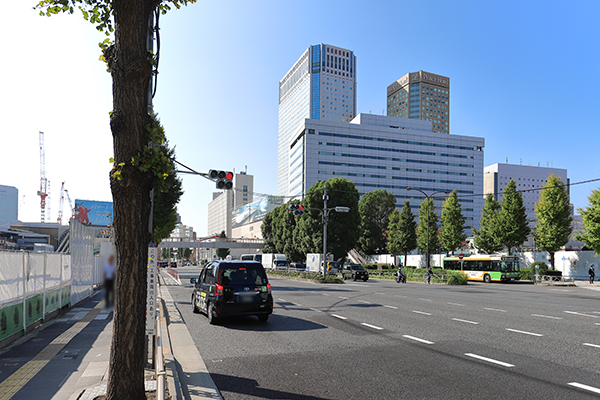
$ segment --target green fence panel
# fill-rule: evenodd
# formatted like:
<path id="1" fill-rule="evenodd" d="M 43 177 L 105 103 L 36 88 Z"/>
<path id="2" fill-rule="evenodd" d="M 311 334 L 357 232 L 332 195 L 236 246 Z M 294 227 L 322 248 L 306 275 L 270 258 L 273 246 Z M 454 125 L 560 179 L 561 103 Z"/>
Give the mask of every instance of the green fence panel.
<path id="1" fill-rule="evenodd" d="M 22 316 L 23 304 L 22 302 L 0 308 L 0 341 L 18 332 L 22 331 L 23 327 L 23 320 Z"/>
<path id="2" fill-rule="evenodd" d="M 66 286 L 61 289 L 61 307 L 68 305 L 70 302 L 71 294 L 71 290 L 70 286 Z"/>
<path id="3" fill-rule="evenodd" d="M 55 289 L 57 290 L 48 291 L 45 296 L 45 306 L 46 314 L 48 314 L 54 311 L 59 308 L 60 304 L 60 289 Z"/>
<path id="4" fill-rule="evenodd" d="M 43 294 L 39 294 L 27 299 L 26 300 L 26 325 L 29 326 L 35 322 L 43 318 Z"/>

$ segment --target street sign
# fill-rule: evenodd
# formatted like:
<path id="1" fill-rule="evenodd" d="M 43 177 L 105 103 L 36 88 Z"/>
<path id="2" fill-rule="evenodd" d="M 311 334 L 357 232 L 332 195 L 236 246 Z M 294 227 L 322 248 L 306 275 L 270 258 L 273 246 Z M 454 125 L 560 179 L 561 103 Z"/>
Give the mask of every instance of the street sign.
<path id="1" fill-rule="evenodd" d="M 463 253 L 460 253 L 459 255 L 459 259 L 462 260 L 464 256 Z"/>
<path id="2" fill-rule="evenodd" d="M 146 316 L 146 335 L 155 335 L 156 301 L 157 303 L 157 287 L 156 283 L 157 275 L 157 260 L 158 252 L 156 247 L 150 247 L 148 250 L 148 259 L 147 282 L 147 293 Z"/>

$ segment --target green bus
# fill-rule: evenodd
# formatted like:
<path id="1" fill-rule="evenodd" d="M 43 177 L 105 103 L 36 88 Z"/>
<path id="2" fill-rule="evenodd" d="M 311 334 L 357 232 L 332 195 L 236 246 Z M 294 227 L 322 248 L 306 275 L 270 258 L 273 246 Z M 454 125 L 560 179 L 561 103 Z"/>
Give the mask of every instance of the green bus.
<path id="1" fill-rule="evenodd" d="M 458 270 L 467 276 L 467 280 L 480 281 L 488 283 L 493 281 L 502 282 L 506 282 L 520 279 L 519 260 L 517 256 L 500 256 L 475 255 L 466 257 L 461 260 L 457 257 L 449 257 L 443 259 L 443 269 Z"/>

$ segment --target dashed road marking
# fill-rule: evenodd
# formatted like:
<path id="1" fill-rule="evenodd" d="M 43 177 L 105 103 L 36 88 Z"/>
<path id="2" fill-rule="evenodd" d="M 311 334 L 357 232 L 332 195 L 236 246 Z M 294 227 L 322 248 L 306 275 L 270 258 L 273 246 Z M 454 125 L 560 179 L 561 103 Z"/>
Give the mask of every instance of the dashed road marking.
<path id="1" fill-rule="evenodd" d="M 411 311 L 414 313 L 425 315 L 431 315 L 433 314 L 425 312 L 414 310 Z"/>
<path id="2" fill-rule="evenodd" d="M 347 320 L 347 317 L 345 317 L 335 314 L 331 314 L 333 317 L 344 320 Z"/>
<path id="3" fill-rule="evenodd" d="M 312 308 L 310 308 L 310 310 L 318 312 L 323 312 L 323 311 L 318 309 Z"/>
<path id="4" fill-rule="evenodd" d="M 595 318 L 600 318 L 600 316 L 593 315 L 582 313 L 571 311 L 563 311 L 570 314 L 583 316 Z"/>
<path id="5" fill-rule="evenodd" d="M 478 322 L 477 322 L 461 319 L 456 318 L 452 318 L 452 320 L 460 322 L 462 322 L 476 325 L 480 323 Z"/>
<path id="6" fill-rule="evenodd" d="M 341 296 L 337 296 L 341 299 L 348 299 L 348 297 Z"/>
<path id="7" fill-rule="evenodd" d="M 290 301 L 291 304 L 297 306 L 297 307 L 301 307 L 301 305 L 297 303 L 291 302 Z"/>
<path id="8" fill-rule="evenodd" d="M 506 367 L 514 367 L 515 365 L 504 362 L 486 357 L 471 353 L 465 353 L 466 356 L 470 357 L 484 361 L 492 363 Z"/>
<path id="9" fill-rule="evenodd" d="M 583 345 L 597 348 L 600 348 L 600 345 L 588 343 L 583 343 Z"/>
<path id="10" fill-rule="evenodd" d="M 447 304 L 452 305 L 464 307 L 465 306 L 464 304 L 449 302 L 447 302 Z"/>
<path id="11" fill-rule="evenodd" d="M 287 302 L 288 301 L 282 298 L 278 298 L 279 301 Z"/>
<path id="12" fill-rule="evenodd" d="M 590 391 L 595 393 L 600 394 L 600 388 L 594 387 L 579 383 L 575 382 L 571 382 L 567 384 L 581 389 L 582 389 Z"/>
<path id="13" fill-rule="evenodd" d="M 366 304 L 372 304 L 371 302 L 362 300 L 358 300 L 358 302 Z"/>
<path id="14" fill-rule="evenodd" d="M 384 328 L 380 327 L 366 323 L 362 323 L 360 324 L 377 330 L 384 330 L 382 329 Z"/>
<path id="15" fill-rule="evenodd" d="M 509 328 L 504 328 L 508 331 L 534 336 L 540 337 L 544 335 L 542 334 L 541 334 L 530 332 L 513 329 Z"/>
<path id="16" fill-rule="evenodd" d="M 500 309 L 490 308 L 483 308 L 486 310 L 500 312 L 507 312 L 507 310 Z"/>
<path id="17" fill-rule="evenodd" d="M 398 309 L 398 307 L 387 305 L 383 305 L 383 307 L 394 309 Z"/>
<path id="18" fill-rule="evenodd" d="M 403 335 L 403 337 L 416 341 L 427 344 L 434 344 L 434 342 L 423 339 L 416 337 L 408 335 Z"/>
<path id="19" fill-rule="evenodd" d="M 329 294 L 323 293 L 322 294 L 322 295 L 327 296 L 329 296 Z"/>
<path id="20" fill-rule="evenodd" d="M 430 302 L 434 301 L 433 300 L 424 298 L 419 298 L 419 300 Z"/>
<path id="21" fill-rule="evenodd" d="M 550 316 L 535 314 L 531 314 L 531 316 L 538 317 L 546 318 L 551 319 L 561 320 L 563 318 L 561 317 Z"/>

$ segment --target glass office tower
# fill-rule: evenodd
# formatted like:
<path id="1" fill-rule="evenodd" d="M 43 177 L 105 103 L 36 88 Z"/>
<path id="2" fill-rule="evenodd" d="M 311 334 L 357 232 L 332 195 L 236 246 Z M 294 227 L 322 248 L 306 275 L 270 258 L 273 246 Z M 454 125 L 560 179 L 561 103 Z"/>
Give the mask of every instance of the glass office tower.
<path id="1" fill-rule="evenodd" d="M 303 126 L 305 119 L 326 120 L 344 122 L 349 122 L 356 114 L 356 58 L 353 51 L 325 44 L 312 45 L 307 49 L 279 83 L 278 167 L 278 194 L 285 196 L 299 196 L 307 191 L 303 177 L 305 155 L 302 137 L 304 135 Z"/>

